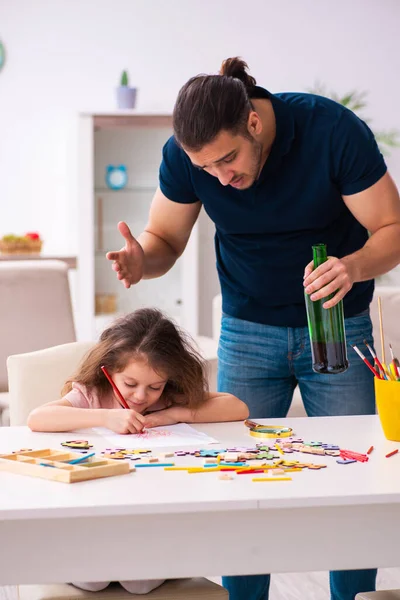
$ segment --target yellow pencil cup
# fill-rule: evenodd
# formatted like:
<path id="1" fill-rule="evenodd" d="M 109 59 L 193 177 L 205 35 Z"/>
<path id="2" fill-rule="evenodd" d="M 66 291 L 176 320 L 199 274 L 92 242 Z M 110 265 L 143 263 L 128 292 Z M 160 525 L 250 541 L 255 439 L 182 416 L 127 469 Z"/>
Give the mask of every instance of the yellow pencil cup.
<path id="1" fill-rule="evenodd" d="M 386 438 L 391 441 L 400 441 L 400 382 L 397 381 L 383 380 L 376 378 L 374 379 L 375 387 L 375 392 L 376 404 L 381 424 Z"/>

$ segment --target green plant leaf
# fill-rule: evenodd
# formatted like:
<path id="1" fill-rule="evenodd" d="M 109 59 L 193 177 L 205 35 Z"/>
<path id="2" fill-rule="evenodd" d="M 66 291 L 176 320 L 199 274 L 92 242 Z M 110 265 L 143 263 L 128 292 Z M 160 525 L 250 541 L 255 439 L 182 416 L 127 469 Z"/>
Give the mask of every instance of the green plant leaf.
<path id="1" fill-rule="evenodd" d="M 327 91 L 326 85 L 318 79 L 313 87 L 306 90 L 310 93 L 327 97 L 341 104 L 356 114 L 358 113 L 367 107 L 367 103 L 366 98 L 369 92 L 353 90 L 340 97 L 335 91 Z M 391 130 L 375 131 L 374 135 L 382 154 L 390 155 L 388 148 L 400 147 L 400 131 L 392 128 Z M 358 115 L 367 125 L 371 120 L 359 114 Z"/>
<path id="2" fill-rule="evenodd" d="M 374 134 L 379 147 L 383 154 L 390 155 L 389 148 L 393 148 L 400 147 L 400 132 L 394 129 L 386 131 L 375 131 Z"/>
<path id="3" fill-rule="evenodd" d="M 122 73 L 120 83 L 121 86 L 128 86 L 128 75 L 126 70 L 125 69 Z"/>

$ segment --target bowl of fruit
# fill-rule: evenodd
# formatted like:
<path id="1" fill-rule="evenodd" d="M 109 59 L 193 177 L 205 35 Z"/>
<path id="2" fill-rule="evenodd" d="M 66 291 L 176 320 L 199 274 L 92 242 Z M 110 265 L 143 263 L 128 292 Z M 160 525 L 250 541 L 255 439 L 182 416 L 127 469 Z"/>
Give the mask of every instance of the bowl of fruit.
<path id="1" fill-rule="evenodd" d="M 0 253 L 5 254 L 38 254 L 41 252 L 43 241 L 40 237 L 39 233 L 35 232 L 29 232 L 22 236 L 11 234 L 4 235 L 0 240 Z"/>

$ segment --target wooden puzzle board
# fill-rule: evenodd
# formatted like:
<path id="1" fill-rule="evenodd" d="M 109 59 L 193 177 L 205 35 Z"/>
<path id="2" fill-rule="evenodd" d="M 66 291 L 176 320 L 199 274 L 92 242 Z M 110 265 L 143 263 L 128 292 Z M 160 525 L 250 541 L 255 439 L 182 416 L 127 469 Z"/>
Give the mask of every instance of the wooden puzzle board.
<path id="1" fill-rule="evenodd" d="M 48 449 L 21 451 L 10 454 L 0 455 L 0 470 L 67 483 L 71 483 L 88 480 L 126 474 L 133 470 L 128 461 L 120 461 L 98 457 L 89 458 L 87 462 L 74 465 L 67 462 L 85 456 L 80 453 Z"/>

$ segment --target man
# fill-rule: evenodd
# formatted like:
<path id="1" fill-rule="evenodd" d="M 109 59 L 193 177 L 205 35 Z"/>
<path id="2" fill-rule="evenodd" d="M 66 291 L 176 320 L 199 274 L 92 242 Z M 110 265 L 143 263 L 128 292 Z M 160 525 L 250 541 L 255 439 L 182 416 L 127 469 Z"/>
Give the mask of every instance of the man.
<path id="1" fill-rule="evenodd" d="M 180 90 L 173 114 L 174 136 L 165 144 L 160 172 L 160 185 L 153 200 L 148 225 L 136 242 L 125 223 L 118 226 L 126 242 L 121 251 L 107 254 L 125 288 L 145 278 L 159 277 L 169 270 L 184 250 L 202 205 L 216 226 L 215 247 L 223 301 L 223 312 L 219 354 L 218 390 L 234 393 L 248 404 L 251 418 L 286 416 L 295 387 L 298 383 L 309 416 L 328 415 L 369 414 L 375 412 L 373 377 L 359 358 L 351 356 L 350 368 L 342 375 L 320 375 L 313 372 L 303 290 L 315 300 L 334 294 L 323 306 L 328 309 L 344 299 L 347 339 L 362 346 L 364 339 L 373 344 L 369 307 L 374 287 L 373 278 L 393 268 L 400 260 L 400 206 L 398 193 L 369 128 L 350 111 L 330 100 L 309 94 L 287 93 L 273 95 L 257 85 L 242 60 L 235 58 L 224 61 L 220 75 L 192 77 Z M 332 600 L 353 600 L 356 593 L 375 589 L 376 569 L 332 572 L 330 578 Z M 268 599 L 269 575 L 223 578 L 232 600 L 264 600 Z M 330 259 L 313 272 L 310 262 L 312 244 L 327 243 Z"/>

